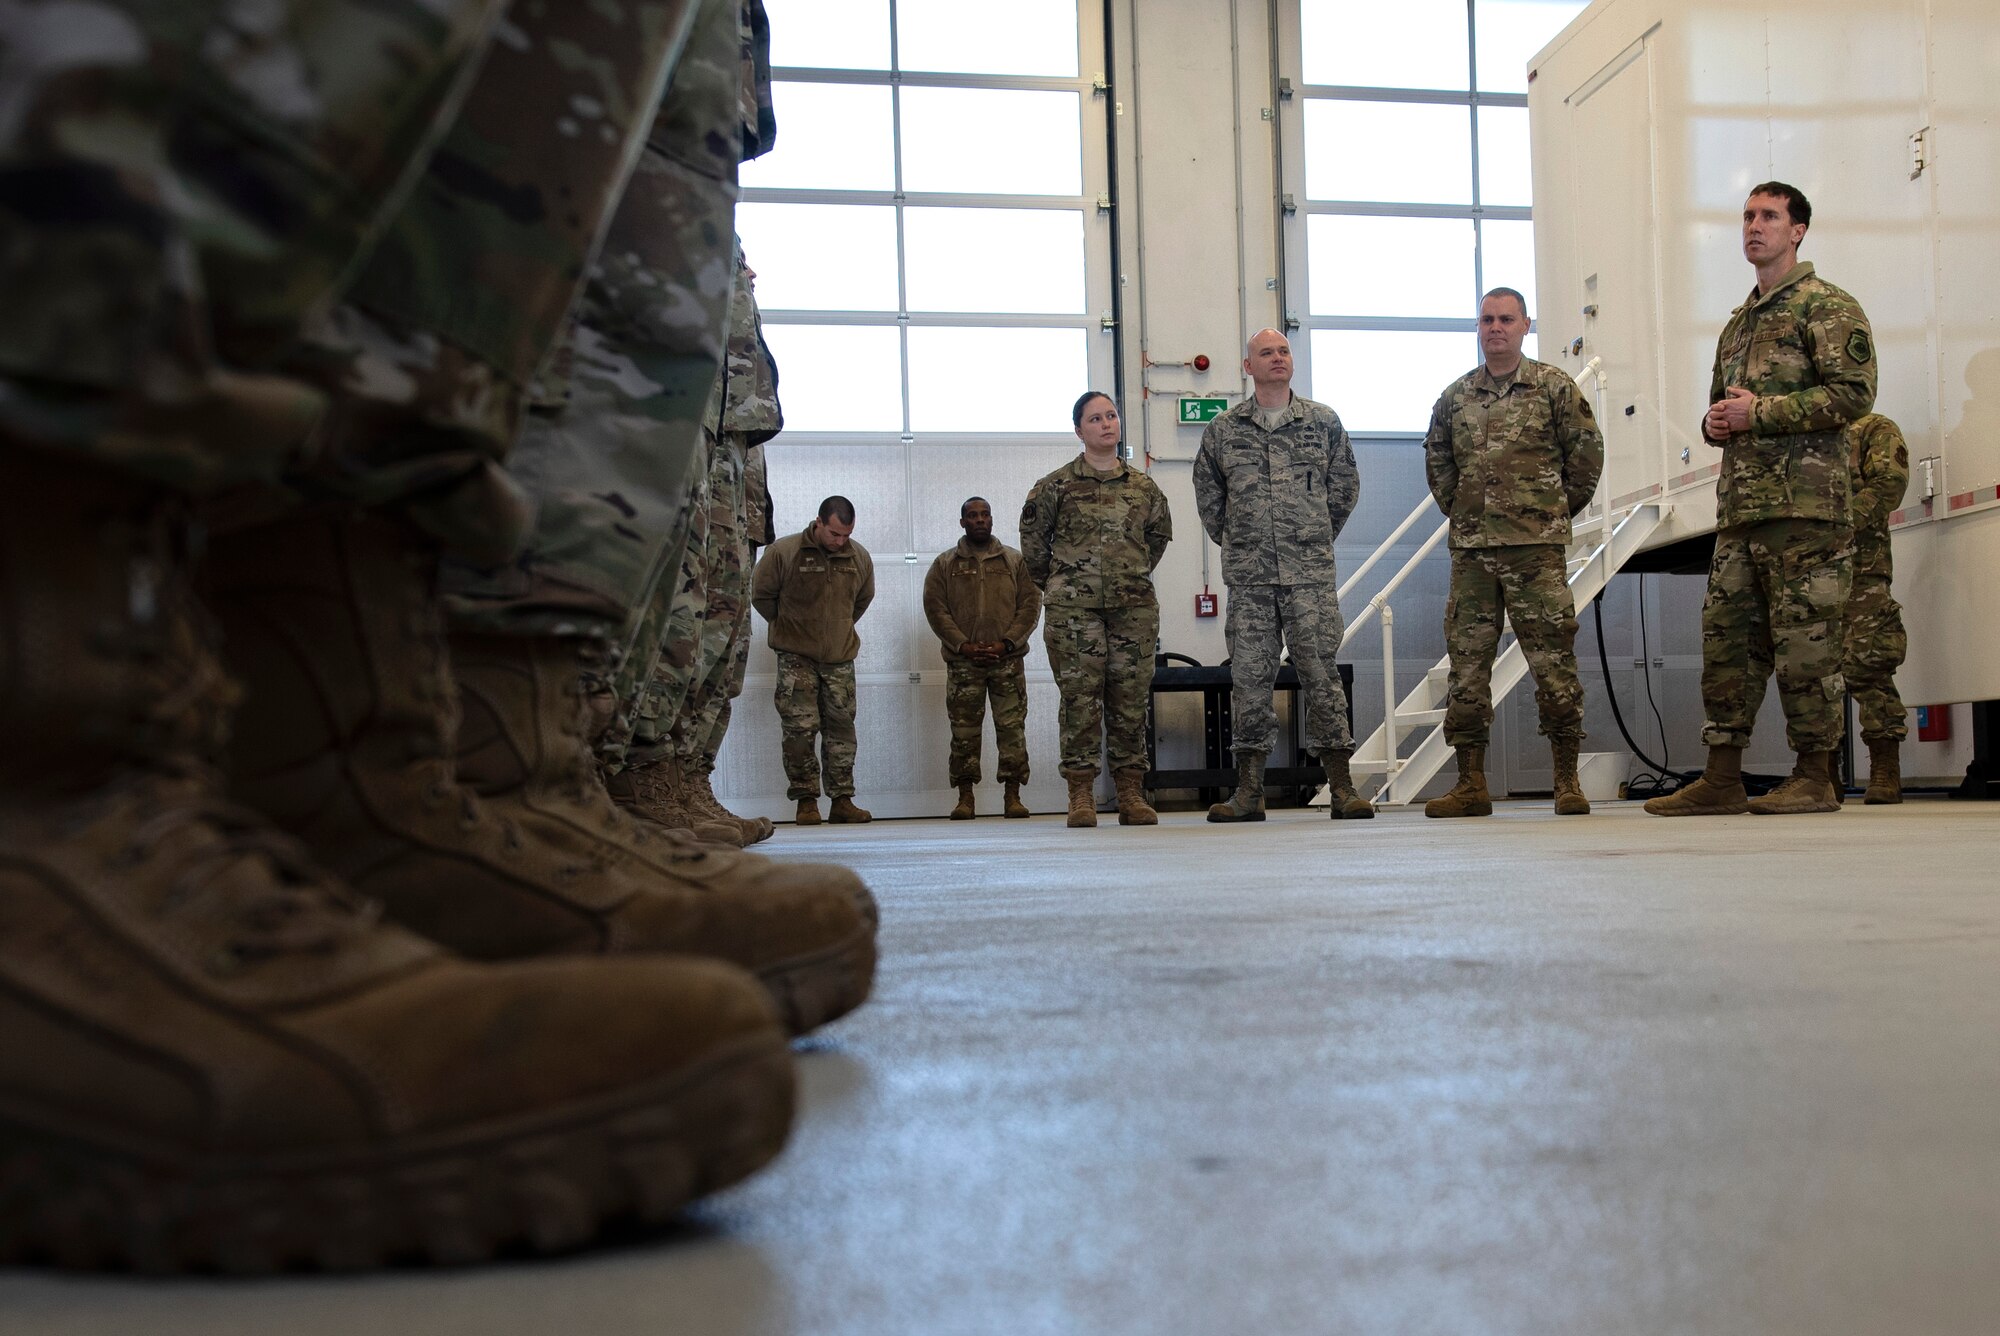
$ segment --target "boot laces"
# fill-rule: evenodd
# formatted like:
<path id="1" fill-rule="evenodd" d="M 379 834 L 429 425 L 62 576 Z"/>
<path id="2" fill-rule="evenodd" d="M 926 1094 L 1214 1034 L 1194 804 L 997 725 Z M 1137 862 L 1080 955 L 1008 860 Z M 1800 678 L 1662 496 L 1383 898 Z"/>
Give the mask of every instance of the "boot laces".
<path id="1" fill-rule="evenodd" d="M 369 932 L 379 919 L 380 907 L 353 894 L 314 863 L 305 848 L 252 811 L 232 803 L 217 792 L 165 792 L 153 782 L 140 789 L 145 806 L 127 841 L 123 858 L 132 865 L 145 861 L 162 842 L 195 826 L 205 827 L 215 837 L 182 854 L 181 865 L 150 909 L 161 918 L 205 907 L 228 924 L 223 945 L 211 964 L 222 970 L 290 954 L 327 954 Z"/>

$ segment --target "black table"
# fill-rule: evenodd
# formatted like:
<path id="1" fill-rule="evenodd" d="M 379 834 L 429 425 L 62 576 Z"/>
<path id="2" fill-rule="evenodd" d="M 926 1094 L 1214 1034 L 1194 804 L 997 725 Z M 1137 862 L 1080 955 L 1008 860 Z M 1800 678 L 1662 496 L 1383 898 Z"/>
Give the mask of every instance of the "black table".
<path id="1" fill-rule="evenodd" d="M 1147 724 L 1148 768 L 1145 783 L 1148 789 L 1197 789 L 1202 802 L 1213 802 L 1234 788 L 1237 776 L 1232 755 L 1231 670 L 1227 664 L 1213 667 L 1157 666 L 1151 688 L 1152 693 L 1200 692 L 1203 698 L 1204 768 L 1163 770 L 1157 767 L 1157 712 L 1149 708 Z M 1266 767 L 1266 786 L 1291 786 L 1311 790 L 1325 784 L 1324 770 L 1316 763 Z M 1290 738 L 1294 757 L 1304 757 L 1298 675 L 1289 662 L 1280 668 L 1274 689 L 1292 693 Z M 1348 701 L 1348 724 L 1352 732 L 1352 665 L 1340 662 L 1337 666 Z"/>

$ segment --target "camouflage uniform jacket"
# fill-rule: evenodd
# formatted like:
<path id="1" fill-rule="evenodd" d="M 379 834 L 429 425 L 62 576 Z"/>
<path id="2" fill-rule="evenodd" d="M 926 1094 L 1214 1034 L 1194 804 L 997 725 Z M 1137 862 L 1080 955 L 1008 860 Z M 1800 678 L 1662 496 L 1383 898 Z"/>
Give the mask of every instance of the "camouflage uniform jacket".
<path id="1" fill-rule="evenodd" d="M 1902 501 L 1910 478 L 1906 443 L 1897 425 L 1883 414 L 1869 414 L 1849 426 L 1846 433 L 1855 481 L 1851 514 L 1855 533 L 1854 578 L 1875 577 L 1886 580 L 1892 575 L 1889 517 Z"/>
<path id="2" fill-rule="evenodd" d="M 852 540 L 836 552 L 819 546 L 816 519 L 806 530 L 773 543 L 756 564 L 751 604 L 769 623 L 768 643 L 773 650 L 794 653 L 821 663 L 839 663 L 855 659 L 861 644 L 854 627 L 875 596 L 871 556 L 861 544 Z"/>
<path id="3" fill-rule="evenodd" d="M 1877 369 L 1871 331 L 1865 314 L 1850 295 L 1818 278 L 1810 262 L 1798 264 L 1768 294 L 1754 290 L 1732 316 L 1720 338 L 1711 381 L 1710 403 L 1724 398 L 1727 388 L 1740 385 L 1756 394 L 1749 430 L 1725 442 L 1718 488 L 1718 528 L 1729 529 L 1784 518 L 1850 523 L 1850 466 L 1842 428 L 1870 411 L 1876 394 Z"/>
<path id="4" fill-rule="evenodd" d="M 1435 404 L 1424 444 L 1427 479 L 1433 497 L 1451 522 L 1450 547 L 1461 548 L 1570 543 L 1571 517 L 1590 503 L 1604 464 L 1604 444 L 1586 397 L 1567 373 L 1525 357 L 1504 385 L 1482 365 L 1450 384 Z"/>
<path id="5" fill-rule="evenodd" d="M 1199 516 L 1209 537 L 1221 549 L 1223 580 L 1230 586 L 1332 584 L 1336 579 L 1334 543 L 1359 499 L 1359 479 L 1351 443 L 1336 413 L 1325 405 L 1294 395 L 1285 421 L 1273 432 L 1261 426 L 1254 397 L 1244 401 L 1208 423 L 1192 469 Z"/>
<path id="6" fill-rule="evenodd" d="M 1009 642 L 1008 658 L 1025 658 L 1030 636 L 1040 616 L 1040 597 L 1020 552 L 995 540 L 980 549 L 963 540 L 936 558 L 925 578 L 922 603 L 930 626 L 940 639 L 943 657 L 947 663 L 962 661 L 958 647 L 968 642 Z"/>
<path id="7" fill-rule="evenodd" d="M 1151 477 L 1120 460 L 1115 470 L 1099 474 L 1081 455 L 1039 480 L 1030 490 L 1022 512 L 1020 528 L 1024 561 L 1047 606 L 1106 607 L 1154 606 L 1157 601 L 1150 576 L 1172 538 L 1171 515 L 1166 497 Z"/>

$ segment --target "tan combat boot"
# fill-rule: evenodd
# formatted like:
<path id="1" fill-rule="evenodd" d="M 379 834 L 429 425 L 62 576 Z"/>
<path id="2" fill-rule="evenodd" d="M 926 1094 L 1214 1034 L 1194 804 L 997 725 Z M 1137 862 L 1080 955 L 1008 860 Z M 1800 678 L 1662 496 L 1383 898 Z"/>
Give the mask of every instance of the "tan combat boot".
<path id="1" fill-rule="evenodd" d="M 1158 812 L 1146 800 L 1143 790 L 1144 768 L 1133 767 L 1114 770 L 1113 777 L 1116 785 L 1119 825 L 1158 825 Z"/>
<path id="2" fill-rule="evenodd" d="M 788 865 L 698 842 L 626 816 L 607 795 L 589 749 L 579 650 L 555 638 L 480 637 L 457 663 L 440 631 L 433 551 L 405 527 L 382 518 L 319 510 L 211 540 L 208 577 L 231 665 L 253 683 L 229 752 L 232 792 L 276 821 L 401 924 L 476 959 L 635 951 L 708 955 L 741 965 L 764 980 L 792 1027 L 801 1033 L 857 1007 L 869 993 L 875 958 L 875 908 L 864 886 L 844 868 Z M 463 744 L 473 759 L 462 767 L 452 753 Z M 454 669 L 473 687 L 457 691 Z"/>
<path id="3" fill-rule="evenodd" d="M 850 795 L 834 796 L 829 808 L 828 821 L 835 824 L 864 824 L 872 821 L 872 812 L 857 806 Z"/>
<path id="4" fill-rule="evenodd" d="M 1459 777 L 1453 788 L 1444 795 L 1425 803 L 1425 816 L 1437 818 L 1481 817 L 1491 815 L 1493 808 L 1484 773 L 1485 745 L 1456 747 L 1456 758 Z"/>
<path id="5" fill-rule="evenodd" d="M 1797 752 L 1794 770 L 1784 781 L 1763 796 L 1747 800 L 1747 811 L 1760 815 L 1835 812 L 1841 810 L 1840 794 L 1832 775 L 1832 753 L 1827 750 Z"/>
<path id="6" fill-rule="evenodd" d="M 1590 814 L 1590 803 L 1582 791 L 1578 774 L 1578 767 L 1580 742 L 1576 739 L 1552 739 L 1554 808 L 1557 815 L 1573 815 Z"/>
<path id="7" fill-rule="evenodd" d="M 1643 805 L 1646 813 L 1663 816 L 1707 816 L 1744 814 L 1750 810 L 1741 775 L 1742 748 L 1731 746 L 1710 746 L 1706 766 L 1701 778 L 1673 793 L 1650 799 Z"/>
<path id="8" fill-rule="evenodd" d="M 714 820 L 736 823 L 741 837 L 738 846 L 746 848 L 770 838 L 776 829 L 770 818 L 760 816 L 751 818 L 738 817 L 721 803 L 713 791 L 711 766 L 703 764 L 682 767 L 686 794 L 692 811 L 706 814 Z"/>
<path id="9" fill-rule="evenodd" d="M 686 800 L 685 786 L 678 782 L 675 763 L 669 760 L 629 765 L 617 774 L 602 776 L 607 793 L 624 811 L 668 829 L 683 831 L 702 842 L 736 848 L 743 847 L 742 828 L 733 822 L 722 823 L 696 812 Z"/>
<path id="10" fill-rule="evenodd" d="M 218 745 L 233 692 L 207 644 L 185 575 L 186 528 L 150 490 L 4 445 L 0 459 L 0 1034 L 0 1263 L 253 1273 L 307 1266 L 353 1269 L 405 1258 L 462 1264 L 511 1248 L 568 1249 L 617 1216 L 661 1221 L 694 1197 L 745 1177 L 781 1148 L 794 1107 L 791 1056 L 764 989 L 722 963 L 663 958 L 471 964 L 390 925 L 254 811 L 232 804 L 194 752 Z"/>
<path id="11" fill-rule="evenodd" d="M 1868 742 L 1871 763 L 1870 774 L 1864 797 L 1865 805 L 1899 804 L 1903 801 L 1900 768 L 1900 741 L 1895 739 L 1882 739 Z"/>
<path id="12" fill-rule="evenodd" d="M 817 826 L 823 822 L 816 798 L 801 798 L 796 802 L 795 824 L 801 826 Z"/>
<path id="13" fill-rule="evenodd" d="M 961 820 L 972 820 L 975 816 L 974 786 L 970 784 L 961 784 L 957 786 L 958 802 L 948 815 L 948 819 L 956 821 Z"/>
<path id="14" fill-rule="evenodd" d="M 1258 822 L 1266 820 L 1264 801 L 1264 775 L 1267 752 L 1240 749 L 1236 751 L 1238 782 L 1237 787 L 1229 799 L 1211 806 L 1207 813 L 1207 821 L 1213 823 Z"/>
<path id="15" fill-rule="evenodd" d="M 1093 828 L 1098 824 L 1096 815 L 1094 789 L 1097 774 L 1093 772 L 1064 772 L 1068 785 L 1068 805 L 1067 826 L 1073 828 Z"/>
<path id="16" fill-rule="evenodd" d="M 1009 819 L 1023 819 L 1031 817 L 1031 811 L 1020 798 L 1020 782 L 1008 780 L 1005 784 L 1004 797 L 1003 817 Z"/>
<path id="17" fill-rule="evenodd" d="M 1353 783 L 1351 771 L 1352 749 L 1326 751 L 1318 755 L 1327 777 L 1329 792 L 1329 814 L 1331 819 L 1372 819 L 1376 814 L 1372 803 L 1360 796 Z"/>

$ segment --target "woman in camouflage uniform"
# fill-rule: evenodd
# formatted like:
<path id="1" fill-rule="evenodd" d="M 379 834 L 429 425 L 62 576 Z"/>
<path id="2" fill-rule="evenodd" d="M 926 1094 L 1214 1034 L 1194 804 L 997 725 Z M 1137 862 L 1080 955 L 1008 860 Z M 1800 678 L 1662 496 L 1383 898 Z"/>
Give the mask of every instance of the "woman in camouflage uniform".
<path id="1" fill-rule="evenodd" d="M 1030 576 L 1043 592 L 1045 644 L 1061 695 L 1061 769 L 1069 785 L 1069 826 L 1096 826 L 1094 789 L 1102 741 L 1117 785 L 1120 824 L 1157 824 L 1157 815 L 1141 793 L 1147 764 L 1145 725 L 1160 618 L 1151 576 L 1172 536 L 1169 504 L 1156 482 L 1118 457 L 1122 423 L 1114 400 L 1093 390 L 1080 397 L 1073 409 L 1073 426 L 1084 447 L 1078 458 L 1040 479 L 1028 493 L 1020 525 L 1021 547 Z"/>

